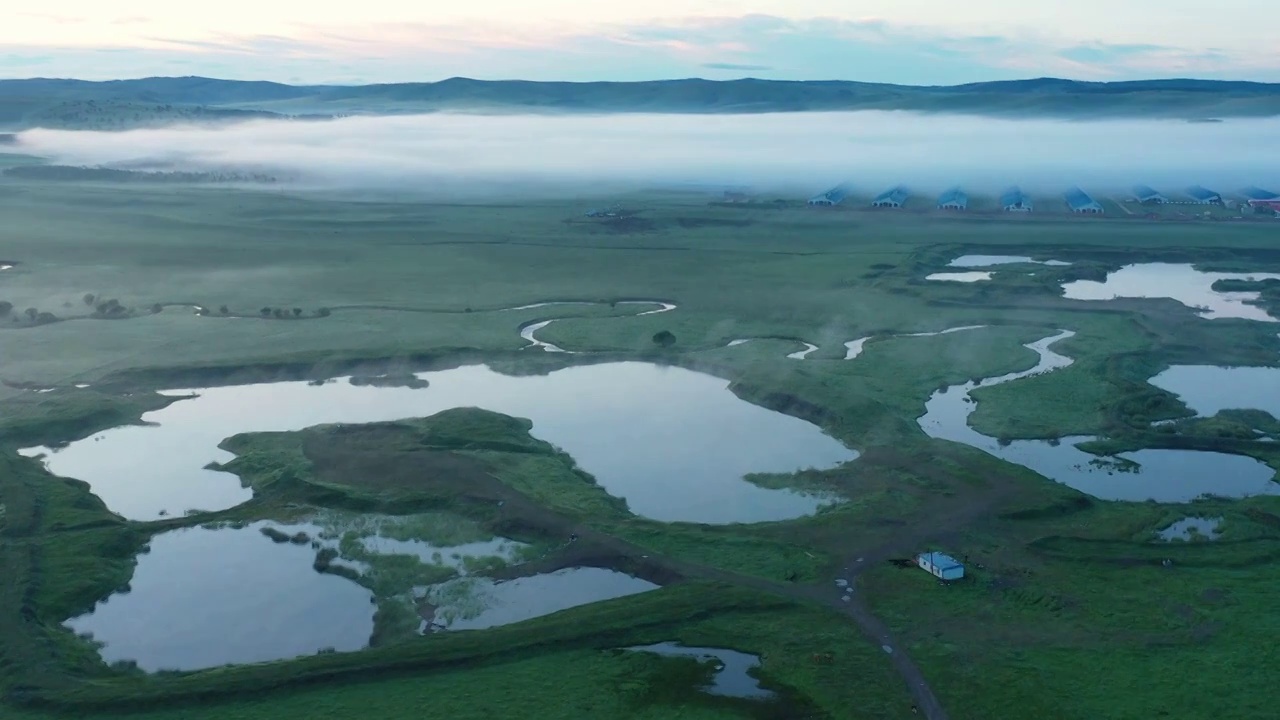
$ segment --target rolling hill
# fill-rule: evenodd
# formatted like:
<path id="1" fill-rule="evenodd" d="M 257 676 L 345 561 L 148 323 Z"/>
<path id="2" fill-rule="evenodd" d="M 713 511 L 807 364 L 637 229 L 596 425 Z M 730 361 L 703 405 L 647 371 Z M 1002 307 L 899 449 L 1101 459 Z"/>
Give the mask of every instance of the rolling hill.
<path id="1" fill-rule="evenodd" d="M 346 86 L 296 86 L 277 83 L 182 77 L 96 82 L 54 79 L 0 80 L 0 129 L 51 127 L 116 129 L 179 122 L 227 121 L 260 117 L 327 117 L 335 115 L 413 113 L 448 111 L 514 112 L 579 112 L 738 113 L 829 111 L 869 109 L 1066 118 L 1151 117 L 1197 119 L 1280 115 L 1280 84 L 1180 79 L 1103 83 L 1047 78 L 947 86 L 909 86 L 841 81 L 781 81 L 750 79 L 722 81 L 695 79 L 642 82 L 572 82 L 488 81 L 457 78 L 437 82 Z"/>

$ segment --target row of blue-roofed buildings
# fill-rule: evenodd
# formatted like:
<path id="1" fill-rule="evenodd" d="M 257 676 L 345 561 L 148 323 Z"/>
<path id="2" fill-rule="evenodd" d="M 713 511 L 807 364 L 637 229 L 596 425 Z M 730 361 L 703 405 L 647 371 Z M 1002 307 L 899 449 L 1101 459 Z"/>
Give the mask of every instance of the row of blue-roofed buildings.
<path id="1" fill-rule="evenodd" d="M 1167 196 L 1148 186 L 1138 185 L 1133 188 L 1133 199 L 1142 204 L 1181 203 L 1222 205 L 1227 203 L 1221 194 L 1200 186 L 1192 186 L 1179 196 Z M 1072 187 L 1064 193 L 1063 198 L 1068 209 L 1072 212 L 1082 214 L 1103 214 L 1103 205 L 1079 187 Z M 1003 211 L 1015 213 L 1033 212 L 1034 204 L 1031 197 L 1015 186 L 1004 191 L 999 198 L 999 206 Z M 901 208 L 911 195 L 905 186 L 898 185 L 873 198 L 871 205 L 878 208 Z M 959 187 L 953 187 L 940 195 L 935 203 L 942 210 L 967 210 L 969 203 L 968 195 Z M 1256 206 L 1280 206 L 1280 195 L 1255 187 L 1250 187 L 1238 193 L 1245 199 L 1240 202 Z M 836 206 L 849 197 L 851 190 L 848 184 L 842 184 L 809 200 L 810 206 Z"/>

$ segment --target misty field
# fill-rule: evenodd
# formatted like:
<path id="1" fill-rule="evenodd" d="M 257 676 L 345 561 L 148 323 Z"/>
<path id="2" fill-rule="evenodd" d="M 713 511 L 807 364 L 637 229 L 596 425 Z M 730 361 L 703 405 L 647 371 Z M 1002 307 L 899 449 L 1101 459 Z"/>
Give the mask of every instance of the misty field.
<path id="1" fill-rule="evenodd" d="M 1267 222 L 1072 218 L 1056 211 L 1016 219 L 978 208 L 965 216 L 938 212 L 926 201 L 898 212 L 805 208 L 802 194 L 765 193 L 748 203 L 725 203 L 720 191 L 631 189 L 547 199 L 499 189 L 481 201 L 425 201 L 415 187 L 367 194 L 3 179 L 0 186 L 0 300 L 10 308 L 0 326 L 0 565 L 9 580 L 0 598 L 0 677 L 5 716 L 28 720 L 109 713 L 149 720 L 177 717 L 421 717 L 428 707 L 442 717 L 908 718 L 918 698 L 872 628 L 883 627 L 953 717 L 1270 717 L 1251 681 L 1276 662 L 1268 610 L 1280 549 L 1280 506 L 1274 496 L 1176 505 L 1098 501 L 966 445 L 928 438 L 916 422 L 934 390 L 1033 367 L 1038 357 L 1024 345 L 1068 329 L 1077 334 L 1056 349 L 1077 361 L 1067 369 L 978 391 L 974 427 L 1001 440 L 1094 434 L 1144 447 L 1151 422 L 1185 416 L 1184 405 L 1146 380 L 1171 364 L 1280 365 L 1280 343 L 1274 323 L 1203 319 L 1173 300 L 1065 300 L 1061 284 L 1150 260 L 1280 273 L 1277 228 Z M 524 429 L 496 438 L 461 425 L 456 437 L 503 443 L 501 452 L 413 438 L 375 426 L 301 446 L 290 432 L 231 442 L 252 501 L 217 513 L 133 523 L 109 512 L 83 483 L 57 479 L 16 449 L 78 440 L 173 402 L 156 389 L 417 371 L 484 362 L 504 373 L 534 373 L 607 360 L 637 360 L 692 368 L 725 379 L 738 398 L 807 420 L 862 455 L 855 463 L 758 481 L 837 494 L 846 502 L 797 521 L 719 526 L 661 523 L 629 515 L 540 466 Z M 154 677 L 108 665 L 60 624 L 126 585 L 142 548 L 154 534 L 203 523 L 290 519 L 309 506 L 345 512 L 449 512 L 490 533 L 519 538 L 542 552 L 530 569 L 598 563 L 659 579 L 662 589 L 491 630 L 398 639 L 366 651 Z M 760 654 L 759 680 L 779 694 L 772 704 L 727 700 L 698 692 L 712 668 L 618 649 L 668 640 Z M 924 280 L 962 254 L 1025 255 L 1073 264 L 1014 268 L 974 285 Z M 971 578 L 952 587 L 892 563 L 928 546 L 971 557 Z M 1225 517 L 1221 541 L 1154 545 L 1154 532 L 1189 514 Z M 1187 428 L 1190 440 L 1280 465 L 1263 447 Z M 543 353 L 520 336 L 527 324 L 548 320 L 536 337 L 579 354 Z M 859 358 L 846 361 L 846 343 L 867 338 Z M 457 457 L 493 463 L 466 475 Z M 646 315 L 639 300 L 677 306 Z"/>

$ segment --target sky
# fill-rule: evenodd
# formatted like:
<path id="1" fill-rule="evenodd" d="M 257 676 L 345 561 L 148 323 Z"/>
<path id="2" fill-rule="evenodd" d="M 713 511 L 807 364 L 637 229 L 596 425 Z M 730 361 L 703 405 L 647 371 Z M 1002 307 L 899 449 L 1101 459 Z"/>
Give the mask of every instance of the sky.
<path id="1" fill-rule="evenodd" d="M 170 0 L 46 0 L 5 11 L 0 28 L 0 77 L 71 77 L 96 80 L 154 76 L 198 75 L 310 84 L 433 81 L 453 77 L 578 81 L 683 78 L 841 79 L 912 84 L 944 84 L 1048 76 L 1098 80 L 1186 77 L 1280 81 L 1280 45 L 1267 0 L 1040 0 L 1017 3 L 1003 0 L 648 0 L 637 4 L 593 0 L 487 0 L 465 3 L 364 0 L 340 3 L 309 0 L 221 0 L 209 3 L 181 3 Z"/>

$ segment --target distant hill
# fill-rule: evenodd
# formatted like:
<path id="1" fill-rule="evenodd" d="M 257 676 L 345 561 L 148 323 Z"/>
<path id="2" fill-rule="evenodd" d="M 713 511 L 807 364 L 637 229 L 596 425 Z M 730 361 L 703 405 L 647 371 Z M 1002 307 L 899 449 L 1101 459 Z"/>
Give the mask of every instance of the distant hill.
<path id="1" fill-rule="evenodd" d="M 93 127 L 111 129 L 177 122 L 199 122 L 287 116 L 319 117 L 348 114 L 391 114 L 467 110 L 487 112 L 597 112 L 736 113 L 827 111 L 869 109 L 1066 118 L 1154 117 L 1196 120 L 1280 115 L 1280 84 L 1182 79 L 1103 83 L 1048 78 L 927 87 L 836 81 L 709 80 L 695 79 L 642 82 L 589 82 L 478 81 L 459 77 L 439 82 L 344 86 L 307 86 L 183 77 L 94 82 L 52 79 L 0 80 L 0 128 L 8 130 L 36 127 Z"/>

